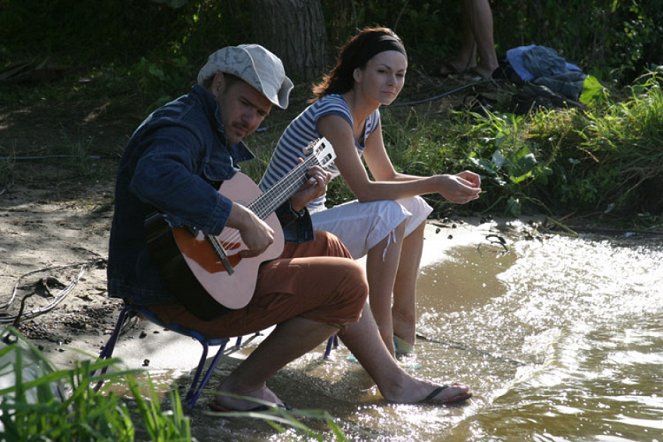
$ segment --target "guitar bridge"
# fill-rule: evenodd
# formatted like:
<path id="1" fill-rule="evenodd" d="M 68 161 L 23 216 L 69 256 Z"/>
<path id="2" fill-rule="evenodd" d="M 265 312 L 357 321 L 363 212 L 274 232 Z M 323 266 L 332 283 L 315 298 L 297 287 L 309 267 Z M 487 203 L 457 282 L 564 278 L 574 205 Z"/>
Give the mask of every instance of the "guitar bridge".
<path id="1" fill-rule="evenodd" d="M 230 262 L 224 248 L 216 241 L 216 245 L 218 245 L 218 250 L 216 246 L 214 246 L 216 252 L 219 257 L 221 262 L 226 270 L 226 271 L 228 275 L 232 275 L 234 272 L 234 268 Z"/>
<path id="2" fill-rule="evenodd" d="M 234 268 L 231 263 L 225 250 L 218 240 L 213 236 L 203 233 L 204 237 L 212 247 L 216 255 L 224 267 L 228 275 L 232 275 L 234 272 Z M 195 228 L 190 226 L 187 226 L 191 234 L 195 237 L 197 236 L 200 229 Z"/>

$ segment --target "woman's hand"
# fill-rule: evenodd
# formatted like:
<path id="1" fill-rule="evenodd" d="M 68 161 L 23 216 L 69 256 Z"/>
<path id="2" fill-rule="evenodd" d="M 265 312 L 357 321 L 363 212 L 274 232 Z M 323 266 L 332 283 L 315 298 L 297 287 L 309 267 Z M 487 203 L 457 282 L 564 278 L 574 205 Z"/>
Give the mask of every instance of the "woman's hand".
<path id="1" fill-rule="evenodd" d="M 464 204 L 479 198 L 479 194 L 481 191 L 481 180 L 478 174 L 468 171 L 464 171 L 455 175 L 438 175 L 434 177 L 437 181 L 438 185 L 438 193 L 451 202 L 459 204 Z"/>
<path id="2" fill-rule="evenodd" d="M 481 184 L 481 180 L 480 175 L 477 174 L 466 170 L 457 174 L 459 177 L 473 184 L 473 186 L 480 189 Z"/>

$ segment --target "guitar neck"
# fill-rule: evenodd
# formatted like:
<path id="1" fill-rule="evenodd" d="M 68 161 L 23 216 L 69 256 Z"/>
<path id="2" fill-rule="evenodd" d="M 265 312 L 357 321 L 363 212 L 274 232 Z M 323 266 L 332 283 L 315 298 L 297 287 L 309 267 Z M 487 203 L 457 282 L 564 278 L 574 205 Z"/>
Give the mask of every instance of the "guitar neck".
<path id="1" fill-rule="evenodd" d="M 319 164 L 317 157 L 314 155 L 310 155 L 269 189 L 262 194 L 249 204 L 248 208 L 256 214 L 261 219 L 265 219 L 298 190 L 306 181 L 306 171 L 312 166 Z"/>

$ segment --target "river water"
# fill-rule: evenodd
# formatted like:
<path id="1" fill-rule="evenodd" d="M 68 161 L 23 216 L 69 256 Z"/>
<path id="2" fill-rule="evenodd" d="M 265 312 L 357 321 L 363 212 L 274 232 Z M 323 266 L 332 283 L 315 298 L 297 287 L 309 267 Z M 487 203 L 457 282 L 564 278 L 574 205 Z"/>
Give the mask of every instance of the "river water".
<path id="1" fill-rule="evenodd" d="M 449 248 L 423 266 L 418 283 L 418 338 L 415 356 L 400 362 L 412 374 L 441 382 L 460 381 L 472 386 L 475 396 L 465 405 L 444 407 L 386 404 L 361 368 L 349 359 L 347 349 L 341 346 L 324 362 L 316 351 L 292 363 L 278 373 L 270 385 L 283 399 L 301 409 L 327 409 L 351 440 L 409 441 L 663 441 L 663 239 L 644 236 L 621 237 L 538 235 L 499 235 L 507 241 L 498 243 L 498 236 Z M 200 412 L 192 417 L 197 440 L 285 440 L 265 424 L 249 419 L 212 419 Z M 222 377 L 237 364 L 228 357 L 214 376 Z M 319 432 L 327 426 L 305 417 L 302 421 Z"/>

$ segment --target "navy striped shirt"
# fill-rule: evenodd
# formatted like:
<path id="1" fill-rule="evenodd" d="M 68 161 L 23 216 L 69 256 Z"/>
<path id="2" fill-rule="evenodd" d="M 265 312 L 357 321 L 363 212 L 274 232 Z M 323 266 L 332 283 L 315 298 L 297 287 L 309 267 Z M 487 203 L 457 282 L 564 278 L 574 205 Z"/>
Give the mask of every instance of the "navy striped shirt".
<path id="1" fill-rule="evenodd" d="M 338 115 L 345 119 L 354 131 L 354 126 L 351 113 L 348 104 L 341 95 L 333 94 L 324 96 L 305 109 L 296 119 L 291 122 L 281 137 L 273 154 L 267 169 L 261 180 L 259 187 L 264 191 L 272 186 L 295 167 L 299 157 L 304 157 L 303 149 L 313 141 L 322 137 L 317 127 L 318 120 L 325 115 Z M 379 110 L 375 110 L 366 120 L 363 136 L 361 143 L 355 140 L 355 146 L 361 158 L 367 139 L 379 126 L 380 120 Z M 308 204 L 309 210 L 314 211 L 323 207 L 327 197 L 323 195 Z M 333 164 L 328 170 L 334 178 L 341 174 Z"/>

